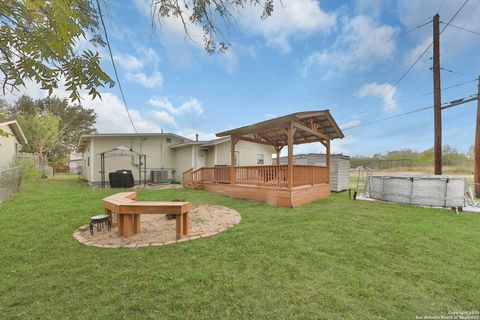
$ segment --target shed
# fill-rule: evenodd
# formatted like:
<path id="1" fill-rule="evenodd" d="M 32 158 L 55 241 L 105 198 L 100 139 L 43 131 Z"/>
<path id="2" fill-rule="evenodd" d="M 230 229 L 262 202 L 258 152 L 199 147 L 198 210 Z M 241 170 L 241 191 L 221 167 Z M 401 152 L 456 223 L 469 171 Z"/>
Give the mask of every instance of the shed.
<path id="1" fill-rule="evenodd" d="M 342 154 L 332 154 L 330 157 L 331 164 L 330 167 L 330 177 L 331 191 L 338 192 L 344 191 L 348 189 L 349 185 L 350 163 L 350 157 Z M 298 154 L 293 156 L 294 164 L 301 165 L 313 165 L 326 166 L 326 155 L 318 153 L 309 153 L 307 154 Z M 280 157 L 280 164 L 287 164 L 287 157 Z"/>

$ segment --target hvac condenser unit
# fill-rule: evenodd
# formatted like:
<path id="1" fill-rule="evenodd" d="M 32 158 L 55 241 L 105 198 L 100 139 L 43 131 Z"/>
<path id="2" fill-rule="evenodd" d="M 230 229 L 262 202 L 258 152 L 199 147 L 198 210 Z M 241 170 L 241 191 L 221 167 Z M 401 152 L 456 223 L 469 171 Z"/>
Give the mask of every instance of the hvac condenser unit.
<path id="1" fill-rule="evenodd" d="M 168 183 L 168 171 L 166 170 L 152 170 L 151 173 L 151 182 L 155 184 Z"/>

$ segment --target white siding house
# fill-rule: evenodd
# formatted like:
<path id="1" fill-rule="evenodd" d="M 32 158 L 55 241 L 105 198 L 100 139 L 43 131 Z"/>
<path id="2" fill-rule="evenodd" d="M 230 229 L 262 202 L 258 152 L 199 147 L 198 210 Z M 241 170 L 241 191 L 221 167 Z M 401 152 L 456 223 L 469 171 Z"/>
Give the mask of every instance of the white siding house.
<path id="1" fill-rule="evenodd" d="M 18 152 L 20 144 L 26 144 L 27 141 L 21 128 L 16 120 L 11 119 L 9 120 L 0 120 L 0 130 L 5 134 L 0 134 L 0 169 L 7 168 L 16 165 L 17 162 Z"/>
<path id="2" fill-rule="evenodd" d="M 183 172 L 191 168 L 209 167 L 230 165 L 230 138 L 217 139 L 210 141 L 195 141 L 170 133 L 152 133 L 150 134 L 103 134 L 83 135 L 80 139 L 77 151 L 82 153 L 82 177 L 92 185 L 100 185 L 101 180 L 100 167 L 100 154 L 120 146 L 124 146 L 138 153 L 146 155 L 147 180 L 150 179 L 150 172 L 162 170 L 168 171 L 168 181 L 173 182 L 181 182 Z M 264 164 L 270 164 L 274 151 L 273 147 L 248 142 L 240 141 L 236 146 L 238 165 L 258 165 L 262 160 Z M 129 155 L 121 157 L 105 157 L 105 178 L 108 185 L 108 173 L 122 169 L 132 170 L 135 180 L 139 179 L 139 169 L 137 157 Z"/>

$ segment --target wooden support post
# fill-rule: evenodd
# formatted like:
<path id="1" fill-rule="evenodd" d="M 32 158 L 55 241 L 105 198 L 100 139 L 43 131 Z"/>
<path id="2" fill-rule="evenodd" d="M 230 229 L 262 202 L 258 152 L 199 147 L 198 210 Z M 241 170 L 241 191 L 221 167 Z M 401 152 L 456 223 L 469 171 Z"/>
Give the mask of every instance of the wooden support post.
<path id="1" fill-rule="evenodd" d="M 283 146 L 274 146 L 274 147 L 276 151 L 276 165 L 280 165 L 280 153 L 283 148 Z"/>
<path id="2" fill-rule="evenodd" d="M 187 212 L 183 214 L 184 218 L 183 216 L 183 235 L 188 235 L 188 225 L 189 213 Z"/>
<path id="3" fill-rule="evenodd" d="M 235 184 L 235 178 L 236 174 L 235 173 L 235 146 L 237 139 L 235 136 L 231 136 L 231 159 L 230 178 L 230 184 L 233 185 Z"/>
<path id="4" fill-rule="evenodd" d="M 141 227 L 141 216 L 140 214 L 136 214 L 134 215 L 133 216 L 133 234 L 140 233 Z"/>
<path id="5" fill-rule="evenodd" d="M 475 196 L 480 199 L 480 76 L 478 82 L 478 92 L 479 96 L 477 102 L 477 107 L 476 128 L 476 132 L 474 150 L 474 180 L 475 186 L 474 184 Z"/>
<path id="6" fill-rule="evenodd" d="M 330 176 L 330 139 L 327 139 L 326 142 L 326 164 L 328 168 L 328 173 L 329 173 L 327 178 L 328 180 L 328 184 L 330 181 L 329 182 Z"/>
<path id="7" fill-rule="evenodd" d="M 287 131 L 288 151 L 288 167 L 287 171 L 288 177 L 288 187 L 290 190 L 293 186 L 293 139 L 294 131 L 293 124 L 290 124 Z"/>
<path id="8" fill-rule="evenodd" d="M 326 166 L 329 167 L 330 167 L 330 140 L 326 140 Z"/>
<path id="9" fill-rule="evenodd" d="M 184 232 L 183 229 L 184 225 L 183 218 L 184 218 L 183 214 L 177 214 L 176 217 L 176 239 L 178 240 L 182 238 Z"/>
<path id="10" fill-rule="evenodd" d="M 122 231 L 123 237 L 127 238 L 131 237 L 131 236 L 133 232 L 132 223 L 133 221 L 132 216 L 134 215 L 130 214 L 124 214 L 120 216 L 123 216 L 123 233 Z"/>
<path id="11" fill-rule="evenodd" d="M 442 135 L 441 100 L 440 66 L 440 45 L 439 20 L 439 16 L 440 15 L 436 14 L 433 19 L 433 66 L 434 98 L 434 167 L 435 175 L 442 175 Z"/>
<path id="12" fill-rule="evenodd" d="M 118 214 L 117 212 L 118 220 L 118 232 L 119 236 L 123 236 L 124 228 L 124 215 L 122 214 Z"/>

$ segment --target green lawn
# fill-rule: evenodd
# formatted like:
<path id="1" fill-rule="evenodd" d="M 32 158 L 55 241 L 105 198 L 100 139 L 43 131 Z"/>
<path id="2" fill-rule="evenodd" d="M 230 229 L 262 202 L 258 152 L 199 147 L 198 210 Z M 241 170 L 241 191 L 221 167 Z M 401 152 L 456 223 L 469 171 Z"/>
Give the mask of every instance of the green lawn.
<path id="1" fill-rule="evenodd" d="M 201 319 L 221 318 L 238 319 L 319 319 L 414 319 L 416 315 L 446 315 L 449 311 L 476 310 L 480 307 L 480 216 L 465 214 L 458 215 L 448 211 L 349 200 L 345 192 L 295 209 L 281 208 L 233 199 L 205 192 L 180 189 L 139 191 L 139 199 L 162 199 L 184 198 L 196 204 L 219 204 L 238 210 L 242 216 L 241 224 L 216 236 L 174 245 L 139 249 L 105 249 L 86 247 L 75 242 L 71 234 L 78 226 L 87 223 L 89 216 L 101 212 L 100 199 L 115 190 L 95 190 L 86 186 L 75 177 L 61 176 L 28 184 L 7 202 L 0 204 L 0 319 L 69 319 L 140 319 L 144 318 Z"/>

